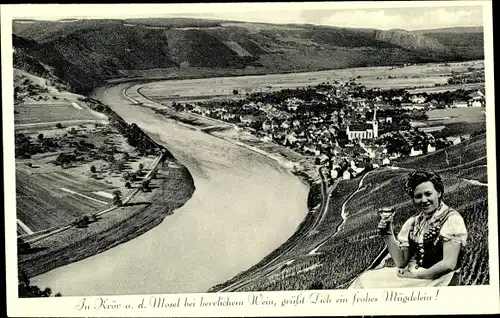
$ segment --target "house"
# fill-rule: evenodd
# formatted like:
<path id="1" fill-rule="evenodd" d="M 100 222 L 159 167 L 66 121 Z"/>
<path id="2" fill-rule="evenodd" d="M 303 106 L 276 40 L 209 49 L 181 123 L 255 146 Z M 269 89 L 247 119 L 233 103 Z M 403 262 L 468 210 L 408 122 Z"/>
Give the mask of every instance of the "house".
<path id="1" fill-rule="evenodd" d="M 352 176 L 348 168 L 347 170 L 345 170 L 342 176 L 342 179 L 347 180 L 352 178 Z"/>
<path id="2" fill-rule="evenodd" d="M 357 174 L 361 173 L 362 172 L 366 169 L 366 165 L 364 164 L 362 165 L 361 165 L 358 167 L 353 168 L 353 169 L 356 173 Z"/>
<path id="3" fill-rule="evenodd" d="M 431 153 L 435 151 L 436 149 L 434 145 L 431 145 L 430 142 L 427 146 L 427 153 Z"/>
<path id="4" fill-rule="evenodd" d="M 297 98 L 293 97 L 294 98 L 288 98 L 286 101 L 285 99 L 285 103 L 287 107 L 288 111 L 296 111 L 299 106 L 302 101 L 303 103 L 303 101 Z"/>
<path id="5" fill-rule="evenodd" d="M 272 140 L 272 136 L 268 135 L 265 135 L 259 139 L 262 141 L 265 142 L 271 142 Z"/>
<path id="6" fill-rule="evenodd" d="M 262 125 L 262 130 L 267 131 L 272 130 L 273 126 L 274 126 L 272 122 L 268 120 L 265 120 Z"/>
<path id="7" fill-rule="evenodd" d="M 288 144 L 291 145 L 295 144 L 298 140 L 294 132 L 287 134 L 284 142 L 286 146 Z"/>
<path id="8" fill-rule="evenodd" d="M 287 120 L 285 120 L 280 126 L 281 128 L 286 129 L 290 128 L 290 122 Z"/>
<path id="9" fill-rule="evenodd" d="M 471 107 L 482 107 L 484 106 L 484 102 L 481 100 L 469 100 L 468 104 L 470 108 Z"/>
<path id="10" fill-rule="evenodd" d="M 422 150 L 418 150 L 414 148 L 416 147 L 412 147 L 410 151 L 409 157 L 410 156 L 416 156 L 421 155 L 423 154 Z"/>
<path id="11" fill-rule="evenodd" d="M 234 114 L 226 113 L 227 114 L 223 114 L 221 117 L 221 119 L 225 121 L 235 118 L 236 115 Z"/>
<path id="12" fill-rule="evenodd" d="M 388 159 L 393 160 L 397 159 L 401 157 L 401 153 L 397 152 L 398 153 L 392 153 L 388 158 Z"/>
<path id="13" fill-rule="evenodd" d="M 373 146 L 374 145 L 370 146 L 366 146 L 362 148 L 366 151 L 366 152 L 370 158 L 374 158 L 375 157 L 377 152 L 379 148 L 377 146 Z"/>
<path id="14" fill-rule="evenodd" d="M 386 123 L 392 123 L 392 117 L 386 117 L 385 120 Z"/>
<path id="15" fill-rule="evenodd" d="M 336 179 L 338 177 L 338 173 L 339 174 L 337 169 L 331 169 L 330 174 L 330 175 L 332 179 Z"/>
<path id="16" fill-rule="evenodd" d="M 385 166 L 390 165 L 391 161 L 388 157 L 384 158 L 382 160 L 382 165 Z"/>
<path id="17" fill-rule="evenodd" d="M 427 99 L 423 96 L 419 95 L 412 95 L 409 99 L 412 103 L 417 104 L 421 104 L 425 102 L 426 100 Z"/>
<path id="18" fill-rule="evenodd" d="M 456 145 L 460 143 L 462 142 L 460 141 L 462 141 L 460 136 L 450 136 L 452 137 L 448 137 L 445 139 L 452 143 L 452 145 Z"/>
<path id="19" fill-rule="evenodd" d="M 241 115 L 240 118 L 240 122 L 246 124 L 250 124 L 254 122 L 256 118 L 254 115 Z"/>
<path id="20" fill-rule="evenodd" d="M 315 148 L 308 146 L 304 146 L 303 148 L 304 152 L 313 154 L 314 155 L 318 156 L 320 155 L 320 151 Z"/>
<path id="21" fill-rule="evenodd" d="M 336 142 L 335 146 L 333 148 L 333 154 L 336 156 L 340 155 L 341 153 L 342 155 L 343 150 L 338 144 L 338 142 Z"/>
<path id="22" fill-rule="evenodd" d="M 485 98 L 485 95 L 479 90 L 477 91 L 472 93 L 468 95 L 469 99 L 474 100 L 480 100 Z"/>
<path id="23" fill-rule="evenodd" d="M 425 109 L 425 106 L 416 104 L 408 103 L 402 103 L 401 106 L 402 109 L 409 110 L 421 110 Z"/>
<path id="24" fill-rule="evenodd" d="M 468 102 L 462 101 L 454 101 L 451 106 L 452 107 L 459 108 L 468 107 Z"/>
<path id="25" fill-rule="evenodd" d="M 205 108 L 198 105 L 197 105 L 192 109 L 192 113 L 193 112 L 200 114 L 205 110 Z"/>
<path id="26" fill-rule="evenodd" d="M 329 159 L 329 158 L 326 154 L 322 154 L 318 157 L 321 164 L 322 164 L 326 163 Z"/>

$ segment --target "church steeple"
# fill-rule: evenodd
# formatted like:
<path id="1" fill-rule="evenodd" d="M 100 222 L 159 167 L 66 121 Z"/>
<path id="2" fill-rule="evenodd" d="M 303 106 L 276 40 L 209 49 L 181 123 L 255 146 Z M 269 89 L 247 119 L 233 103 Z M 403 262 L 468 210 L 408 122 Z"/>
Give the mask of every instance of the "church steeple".
<path id="1" fill-rule="evenodd" d="M 375 105 L 375 107 L 374 111 L 372 124 L 373 134 L 373 138 L 378 138 L 378 124 L 377 117 L 376 117 L 378 105 Z"/>

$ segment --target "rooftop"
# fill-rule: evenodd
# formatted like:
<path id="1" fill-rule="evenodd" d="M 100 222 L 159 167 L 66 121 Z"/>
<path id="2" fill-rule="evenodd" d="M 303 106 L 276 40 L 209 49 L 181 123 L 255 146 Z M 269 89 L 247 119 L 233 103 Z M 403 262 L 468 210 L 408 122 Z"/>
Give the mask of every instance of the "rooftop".
<path id="1" fill-rule="evenodd" d="M 373 129 L 372 125 L 366 124 L 352 124 L 348 126 L 350 131 L 364 131 Z"/>

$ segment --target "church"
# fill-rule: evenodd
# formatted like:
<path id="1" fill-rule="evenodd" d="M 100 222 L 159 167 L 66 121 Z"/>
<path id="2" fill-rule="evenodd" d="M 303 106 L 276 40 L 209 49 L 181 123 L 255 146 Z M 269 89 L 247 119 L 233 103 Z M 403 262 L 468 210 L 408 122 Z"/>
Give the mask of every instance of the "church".
<path id="1" fill-rule="evenodd" d="M 365 123 L 348 125 L 346 131 L 347 137 L 350 141 L 354 140 L 371 139 L 378 138 L 378 122 L 376 116 L 378 107 L 376 105 L 374 112 L 372 121 L 368 121 Z"/>

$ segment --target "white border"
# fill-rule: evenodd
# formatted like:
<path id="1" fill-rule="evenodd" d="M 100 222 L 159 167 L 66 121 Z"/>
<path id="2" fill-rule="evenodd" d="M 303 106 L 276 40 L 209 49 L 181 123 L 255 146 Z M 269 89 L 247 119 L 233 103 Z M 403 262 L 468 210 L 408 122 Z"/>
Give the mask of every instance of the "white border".
<path id="1" fill-rule="evenodd" d="M 149 4 L 101 5 L 1 5 L 2 53 L 2 73 L 3 81 L 2 92 L 5 211 L 7 302 L 7 316 L 66 316 L 79 317 L 102 316 L 185 316 L 241 316 L 243 312 L 245 316 L 333 315 L 422 314 L 441 314 L 496 313 L 500 312 L 499 296 L 498 243 L 496 188 L 496 169 L 494 99 L 492 9 L 490 1 L 422 1 L 418 2 L 388 2 L 312 3 L 253 3 L 153 5 Z M 17 299 L 17 269 L 15 213 L 15 183 L 13 123 L 12 46 L 12 18 L 40 18 L 47 17 L 72 18 L 91 16 L 98 18 L 120 18 L 191 12 L 220 12 L 255 11 L 281 11 L 311 9 L 357 9 L 361 8 L 458 6 L 463 5 L 482 5 L 485 42 L 485 64 L 487 111 L 487 152 L 488 162 L 489 208 L 490 286 L 466 286 L 439 288 L 439 294 L 436 300 L 437 288 L 405 289 L 393 289 L 399 293 L 408 294 L 419 291 L 435 298 L 425 302 L 409 302 L 404 304 L 396 302 L 363 303 L 353 306 L 352 301 L 355 291 L 340 290 L 326 291 L 333 303 L 318 305 L 281 306 L 281 300 L 302 294 L 307 298 L 313 291 L 264 292 L 265 296 L 277 302 L 277 307 L 256 306 L 203 308 L 197 307 L 193 309 L 174 308 L 170 309 L 99 310 L 79 311 L 74 308 L 83 297 L 72 297 L 33 299 Z M 246 301 L 250 293 L 222 293 L 220 294 L 186 294 L 164 295 L 165 298 L 175 300 L 179 297 L 214 299 L 227 296 L 234 300 Z M 150 295 L 110 296 L 105 298 L 119 303 L 137 305 L 143 298 L 148 299 Z M 369 292 L 370 296 L 383 298 L 383 290 L 358 291 L 358 295 Z M 348 300 L 348 304 L 335 302 L 341 296 Z M 87 297 L 87 301 L 94 301 L 98 297 Z"/>

